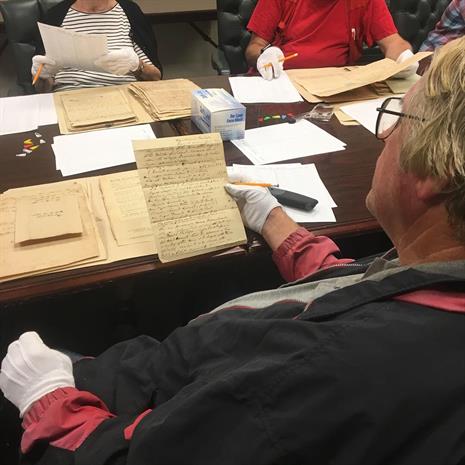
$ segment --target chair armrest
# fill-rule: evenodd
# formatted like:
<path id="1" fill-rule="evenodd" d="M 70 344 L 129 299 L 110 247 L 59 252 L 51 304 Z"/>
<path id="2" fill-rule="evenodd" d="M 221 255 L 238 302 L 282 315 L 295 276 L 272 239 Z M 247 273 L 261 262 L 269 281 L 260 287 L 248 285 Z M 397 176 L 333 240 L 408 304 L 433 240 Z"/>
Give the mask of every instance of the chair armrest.
<path id="1" fill-rule="evenodd" d="M 211 63 L 213 68 L 217 71 L 219 75 L 227 75 L 227 76 L 231 74 L 230 70 L 229 65 L 226 59 L 223 51 L 219 49 L 216 49 L 212 54 L 211 59 Z"/>

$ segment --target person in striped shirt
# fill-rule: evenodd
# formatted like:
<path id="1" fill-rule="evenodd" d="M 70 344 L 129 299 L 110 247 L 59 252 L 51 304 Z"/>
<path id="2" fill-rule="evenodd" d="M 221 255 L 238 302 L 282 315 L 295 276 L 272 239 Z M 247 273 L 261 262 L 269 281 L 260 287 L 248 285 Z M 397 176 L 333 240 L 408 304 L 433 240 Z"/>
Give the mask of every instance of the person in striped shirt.
<path id="1" fill-rule="evenodd" d="M 108 53 L 98 59 L 96 64 L 101 68 L 101 72 L 87 70 L 76 68 L 59 68 L 55 61 L 46 56 L 41 39 L 37 42 L 36 54 L 32 60 L 31 74 L 35 75 L 40 65 L 44 65 L 36 85 L 36 90 L 40 92 L 58 91 L 79 88 L 105 86 L 128 83 L 138 80 L 159 80 L 162 76 L 162 69 L 158 58 L 156 40 L 150 23 L 145 17 L 137 4 L 129 0 L 64 0 L 48 11 L 43 22 L 77 32 L 93 34 L 103 34 L 107 35 Z"/>

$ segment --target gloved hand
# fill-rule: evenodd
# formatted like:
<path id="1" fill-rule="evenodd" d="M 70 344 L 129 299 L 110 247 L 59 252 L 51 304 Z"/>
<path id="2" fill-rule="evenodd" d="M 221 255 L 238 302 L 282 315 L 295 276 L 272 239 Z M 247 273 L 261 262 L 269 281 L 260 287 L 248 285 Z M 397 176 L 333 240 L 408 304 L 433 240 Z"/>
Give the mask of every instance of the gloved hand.
<path id="1" fill-rule="evenodd" d="M 279 78 L 283 70 L 284 62 L 279 60 L 284 58 L 283 52 L 277 47 L 272 47 L 268 48 L 258 57 L 256 66 L 258 71 L 264 79 L 268 80 L 272 80 L 274 78 Z M 272 64 L 269 66 L 264 66 L 270 63 Z"/>
<path id="2" fill-rule="evenodd" d="M 418 62 L 416 62 L 405 69 L 394 75 L 393 77 L 397 79 L 404 79 L 409 77 L 415 74 L 417 70 L 419 65 Z M 413 56 L 413 52 L 409 49 L 405 50 L 400 54 L 396 60 L 398 64 L 402 63 L 408 59 Z"/>
<path id="3" fill-rule="evenodd" d="M 60 387 L 75 387 L 71 358 L 58 351 L 53 350 L 46 346 L 36 332 L 27 332 L 22 334 L 20 338 L 9 345 L 7 354 L 2 362 L 0 376 L 0 388 L 7 399 L 17 406 L 22 417 L 33 403 L 48 393 Z"/>
<path id="4" fill-rule="evenodd" d="M 277 207 L 281 207 L 280 203 L 271 194 L 266 188 L 226 184 L 225 189 L 234 199 L 238 204 L 244 224 L 250 229 L 261 234 L 263 226 L 271 211 Z"/>
<path id="5" fill-rule="evenodd" d="M 120 49 L 112 51 L 95 60 L 95 64 L 107 72 L 116 75 L 125 75 L 138 69 L 140 61 L 138 56 L 132 47 L 123 47 Z"/>
<path id="6" fill-rule="evenodd" d="M 55 61 L 43 55 L 35 55 L 32 59 L 32 63 L 31 72 L 32 76 L 35 76 L 37 72 L 40 65 L 43 64 L 43 66 L 39 78 L 47 79 L 53 77 L 58 72 L 58 68 Z"/>

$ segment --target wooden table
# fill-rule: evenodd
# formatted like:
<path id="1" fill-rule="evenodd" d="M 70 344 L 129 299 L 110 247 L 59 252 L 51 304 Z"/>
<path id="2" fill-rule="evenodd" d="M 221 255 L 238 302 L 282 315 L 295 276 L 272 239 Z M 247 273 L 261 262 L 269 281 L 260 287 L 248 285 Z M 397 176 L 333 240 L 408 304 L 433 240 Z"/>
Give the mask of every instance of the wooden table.
<path id="1" fill-rule="evenodd" d="M 328 235 L 337 240 L 357 236 L 366 237 L 379 231 L 379 226 L 366 209 L 364 200 L 370 186 L 372 175 L 381 144 L 371 133 L 359 126 L 341 126 L 334 117 L 329 123 L 321 123 L 320 126 L 347 144 L 347 150 L 330 154 L 326 154 L 299 159 L 302 163 L 316 163 L 320 175 L 338 206 L 335 210 L 337 223 L 313 223 L 306 226 L 316 233 Z M 0 284 L 0 303 L 25 299 L 92 286 L 97 286 L 111 280 L 136 276 L 149 271 L 212 263 L 217 265 L 228 258 L 246 256 L 264 247 L 251 236 L 250 243 L 244 247 L 238 247 L 223 254 L 199 257 L 177 263 L 162 264 L 153 257 L 141 257 L 111 264 L 22 279 Z M 26 158 L 15 157 L 21 152 L 23 141 L 32 133 L 14 134 L 1 137 L 0 170 L 0 193 L 11 188 L 63 180 L 61 174 L 55 170 L 54 157 L 50 144 L 58 133 L 58 125 L 44 127 L 39 130 L 47 142 Z M 271 104 L 247 105 L 247 128 L 257 127 L 259 115 L 291 113 L 297 114 L 309 109 L 310 105 L 306 103 L 291 104 Z M 157 137 L 192 134 L 199 132 L 189 119 L 152 124 Z M 222 87 L 231 92 L 227 78 L 220 76 L 193 79 L 196 83 L 205 88 Z M 237 163 L 250 164 L 249 160 L 232 144 L 228 142 L 224 144 L 227 164 Z M 86 176 L 135 169 L 135 163 L 84 174 Z"/>

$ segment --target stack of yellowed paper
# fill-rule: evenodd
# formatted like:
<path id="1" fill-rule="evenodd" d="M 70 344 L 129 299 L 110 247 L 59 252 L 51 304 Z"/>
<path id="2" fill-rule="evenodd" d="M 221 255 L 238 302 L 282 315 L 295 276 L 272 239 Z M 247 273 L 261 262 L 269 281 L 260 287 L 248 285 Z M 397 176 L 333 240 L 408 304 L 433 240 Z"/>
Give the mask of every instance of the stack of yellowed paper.
<path id="1" fill-rule="evenodd" d="M 72 90 L 73 91 L 58 92 L 54 94 L 54 102 L 61 134 L 68 134 L 98 129 L 133 125 L 152 122 L 154 120 L 137 101 L 133 98 L 128 90 L 128 84 L 119 86 L 114 86 Z"/>
<path id="2" fill-rule="evenodd" d="M 23 277 L 109 263 L 134 257 L 155 254 L 156 250 L 144 198 L 137 171 L 133 171 L 103 176 L 9 190 L 0 196 L 0 218 L 2 218 L 0 230 L 0 282 Z"/>
<path id="3" fill-rule="evenodd" d="M 228 181 L 222 139 L 218 133 L 179 137 L 163 138 L 150 141 L 133 141 L 134 152 L 154 234 L 156 246 L 160 261 L 165 262 L 177 260 L 219 250 L 246 242 L 246 236 L 238 208 L 234 200 L 226 193 L 224 186 Z"/>
<path id="4" fill-rule="evenodd" d="M 164 81 L 137 82 L 129 85 L 129 89 L 132 94 L 142 105 L 154 121 L 161 121 L 191 116 L 191 100 L 193 91 L 200 88 L 188 79 L 174 79 Z"/>
<path id="5" fill-rule="evenodd" d="M 376 98 L 394 93 L 391 88 L 385 85 L 385 81 L 414 63 L 430 55 L 432 52 L 419 52 L 401 64 L 387 58 L 369 64 L 364 66 L 352 67 L 305 69 L 288 70 L 287 73 L 301 95 L 312 104 L 323 101 L 331 103 L 349 102 Z"/>
<path id="6" fill-rule="evenodd" d="M 53 95 L 61 134 L 68 134 L 104 128 L 119 127 L 186 117 L 191 116 L 191 93 L 200 88 L 187 79 L 174 79 L 152 82 L 139 82 L 131 84 L 58 92 Z"/>
<path id="7" fill-rule="evenodd" d="M 72 93 L 60 96 L 67 124 L 72 129 L 82 130 L 99 128 L 103 125 L 117 125 L 137 122 L 135 113 L 130 106 L 127 98 L 121 88 L 108 88 L 106 92 L 93 95 L 80 94 Z"/>

